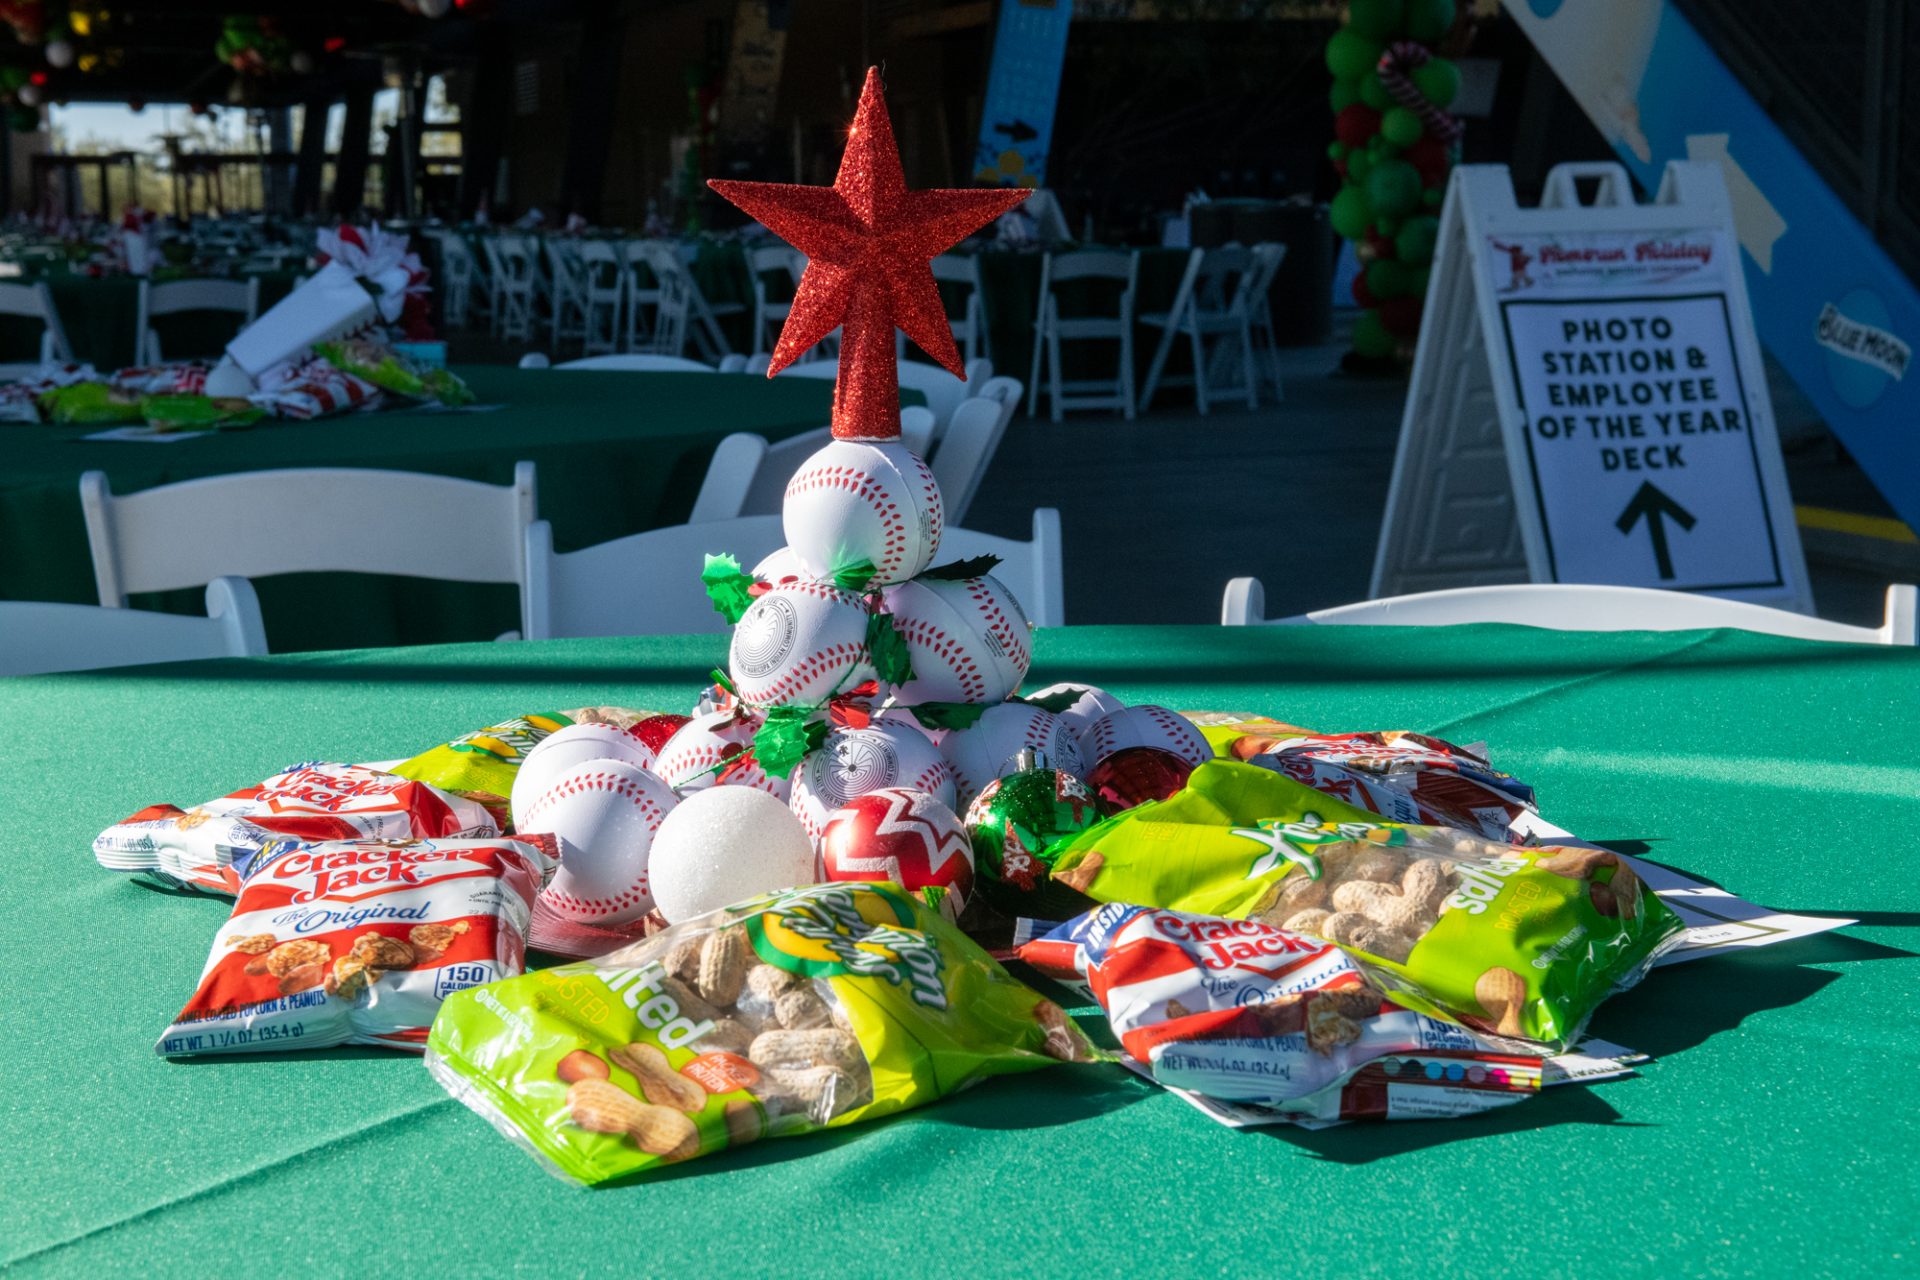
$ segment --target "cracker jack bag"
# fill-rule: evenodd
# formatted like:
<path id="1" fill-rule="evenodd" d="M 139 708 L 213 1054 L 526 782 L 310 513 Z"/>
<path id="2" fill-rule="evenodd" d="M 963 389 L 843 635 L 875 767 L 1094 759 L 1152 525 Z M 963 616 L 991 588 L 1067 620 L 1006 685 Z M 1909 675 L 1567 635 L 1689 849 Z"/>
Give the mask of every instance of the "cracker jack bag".
<path id="1" fill-rule="evenodd" d="M 323 1048 L 352 1042 L 420 1050 L 441 1000 L 451 993 L 521 973 L 532 902 L 555 862 L 552 838 L 322 842 L 278 841 L 262 855 L 219 933 L 196 992 L 155 1046 L 165 1056 Z"/>
<path id="2" fill-rule="evenodd" d="M 1162 1084 L 1229 1101 L 1253 1103 L 1314 1120 L 1435 1118 L 1465 1115 L 1521 1101 L 1540 1088 L 1542 1059 L 1506 1053 L 1463 1028 L 1392 1004 L 1364 966 L 1327 942 L 1259 923 L 1109 903 L 1021 947 L 1018 958 L 1057 979 L 1086 981 L 1124 1048 Z"/>
<path id="3" fill-rule="evenodd" d="M 1016 981 L 936 910 L 889 886 L 836 884 L 786 891 L 693 919 L 598 960 L 564 965 L 454 996 L 442 1007 L 429 1039 L 426 1065 L 447 1090 L 561 1177 L 588 1185 L 755 1140 L 848 1125 L 933 1101 L 991 1076 L 1093 1058 L 1091 1047 L 1058 1006 Z"/>
<path id="4" fill-rule="evenodd" d="M 264 848 L 285 836 L 304 841 L 363 839 L 383 840 L 498 835 L 501 828 L 480 804 L 415 781 L 363 766 L 316 762 L 298 765 L 256 784 L 184 811 L 169 803 L 147 807 L 101 833 L 92 844 L 98 862 L 111 871 L 154 873 L 177 882 L 223 894 L 236 893 Z"/>
<path id="5" fill-rule="evenodd" d="M 1389 822 L 1255 765 L 1215 760 L 1196 769 L 1181 793 L 1116 815 L 1054 847 L 1054 876 L 1095 899 L 1258 921 L 1325 938 L 1364 958 L 1395 979 L 1389 997 L 1410 1009 L 1455 1020 L 1486 1033 L 1567 1048 L 1605 997 L 1638 981 L 1659 955 L 1680 940 L 1684 928 L 1675 913 L 1644 887 L 1625 860 L 1604 849 L 1525 847 L 1493 842 L 1454 828 Z"/>

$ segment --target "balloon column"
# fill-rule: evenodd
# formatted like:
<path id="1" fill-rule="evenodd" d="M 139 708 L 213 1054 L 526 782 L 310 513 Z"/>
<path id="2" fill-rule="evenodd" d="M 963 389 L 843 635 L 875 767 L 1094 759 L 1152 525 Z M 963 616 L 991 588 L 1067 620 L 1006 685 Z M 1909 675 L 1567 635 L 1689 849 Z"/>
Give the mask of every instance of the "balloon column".
<path id="1" fill-rule="evenodd" d="M 1446 112 L 1460 88 L 1458 67 L 1431 51 L 1454 25 L 1455 0 L 1351 0 L 1344 26 L 1329 39 L 1325 61 L 1334 78 L 1331 95 L 1336 137 L 1328 152 L 1343 180 L 1329 210 L 1334 231 L 1353 244 L 1362 269 L 1353 286 L 1355 301 L 1364 309 L 1352 335 L 1353 354 L 1373 362 L 1410 357 L 1418 330 L 1438 228 L 1438 208 L 1456 155 L 1460 123 Z"/>
<path id="2" fill-rule="evenodd" d="M 259 77 L 283 74 L 289 70 L 295 47 L 280 31 L 276 22 L 271 18 L 248 15 L 233 15 L 225 18 L 215 48 L 216 57 L 242 76 Z"/>

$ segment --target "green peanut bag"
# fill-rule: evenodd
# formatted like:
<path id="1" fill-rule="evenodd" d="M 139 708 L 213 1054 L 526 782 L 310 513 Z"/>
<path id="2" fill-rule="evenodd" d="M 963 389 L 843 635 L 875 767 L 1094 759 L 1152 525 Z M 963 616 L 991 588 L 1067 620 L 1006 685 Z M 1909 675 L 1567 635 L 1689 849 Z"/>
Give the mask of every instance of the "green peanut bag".
<path id="1" fill-rule="evenodd" d="M 1626 861 L 1610 851 L 1580 847 L 1523 847 L 1499 843 L 1453 828 L 1392 823 L 1255 765 L 1216 760 L 1195 770 L 1182 792 L 1113 816 L 1054 847 L 1054 877 L 1097 900 L 1255 920 L 1327 939 L 1374 962 L 1399 981 L 1389 994 L 1408 1009 L 1449 1018 L 1491 1034 L 1566 1048 L 1606 996 L 1637 982 L 1659 955 L 1678 941 L 1684 928 L 1672 910 L 1645 888 Z"/>

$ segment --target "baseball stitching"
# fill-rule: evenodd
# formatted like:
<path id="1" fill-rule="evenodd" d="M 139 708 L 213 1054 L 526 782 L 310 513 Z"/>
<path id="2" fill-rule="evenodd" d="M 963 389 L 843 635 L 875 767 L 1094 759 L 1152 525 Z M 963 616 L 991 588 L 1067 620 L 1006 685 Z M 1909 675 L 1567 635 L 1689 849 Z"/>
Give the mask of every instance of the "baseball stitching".
<path id="1" fill-rule="evenodd" d="M 1020 630 L 1002 609 L 994 592 L 987 586 L 987 578 L 972 579 L 966 584 L 969 597 L 985 619 L 989 633 L 999 635 L 1009 658 L 1023 673 L 1030 665 L 1030 654 Z"/>
<path id="2" fill-rule="evenodd" d="M 751 705 L 766 706 L 779 705 L 809 682 L 847 662 L 857 661 L 864 648 L 862 644 L 842 643 L 814 653 L 771 685 L 750 697 L 743 686 L 741 696 Z"/>
<path id="3" fill-rule="evenodd" d="M 910 618 L 900 634 L 911 644 L 922 647 L 913 654 L 917 666 L 921 651 L 938 660 L 960 682 L 962 697 L 958 700 L 969 702 L 984 699 L 986 684 L 976 663 L 952 636 L 929 621 Z M 916 679 L 925 678 L 917 670 Z"/>
<path id="4" fill-rule="evenodd" d="M 873 475 L 853 467 L 835 466 L 800 472 L 789 482 L 784 499 L 790 503 L 796 496 L 819 490 L 838 490 L 850 493 L 865 503 L 881 522 L 884 546 L 878 571 L 881 575 L 889 575 L 901 567 L 906 549 L 907 527 L 897 501 L 891 498 Z"/>

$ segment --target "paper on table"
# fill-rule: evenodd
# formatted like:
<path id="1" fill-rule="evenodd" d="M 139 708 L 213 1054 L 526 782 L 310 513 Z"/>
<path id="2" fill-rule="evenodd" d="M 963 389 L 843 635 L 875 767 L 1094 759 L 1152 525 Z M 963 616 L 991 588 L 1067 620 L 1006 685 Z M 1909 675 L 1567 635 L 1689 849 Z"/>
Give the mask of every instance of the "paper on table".
<path id="1" fill-rule="evenodd" d="M 162 443 L 171 443 L 218 433 L 210 431 L 189 431 L 167 430 L 145 425 L 117 427 L 90 434 L 82 438 L 91 441 L 108 441 Z"/>
<path id="2" fill-rule="evenodd" d="M 1699 958 L 1726 949 L 1763 947 L 1814 935 L 1858 922 L 1844 917 L 1814 917 L 1778 912 L 1752 903 L 1672 869 L 1621 854 L 1635 872 L 1679 916 L 1688 929 L 1684 941 L 1658 958 L 1657 967 Z M 1601 847 L 1575 837 L 1558 826 L 1534 815 L 1524 815 L 1512 824 L 1515 830 L 1542 840 L 1589 848 Z"/>
<path id="3" fill-rule="evenodd" d="M 1635 1067 L 1650 1060 L 1648 1055 L 1596 1039 L 1583 1042 L 1577 1049 L 1546 1058 L 1542 1079 L 1543 1086 L 1602 1081 L 1632 1075 Z M 1313 1130 L 1337 1127 L 1348 1122 L 1291 1115 L 1255 1104 L 1224 1101 L 1184 1089 L 1160 1085 L 1218 1123 L 1231 1129 L 1283 1124 Z M 1129 1056 L 1121 1059 L 1126 1068 L 1157 1084 L 1148 1067 Z"/>

